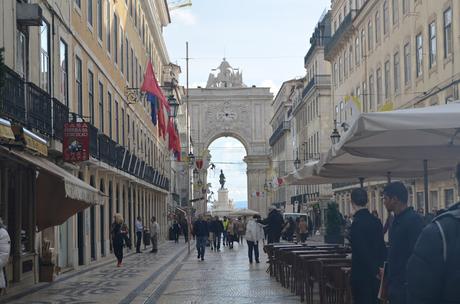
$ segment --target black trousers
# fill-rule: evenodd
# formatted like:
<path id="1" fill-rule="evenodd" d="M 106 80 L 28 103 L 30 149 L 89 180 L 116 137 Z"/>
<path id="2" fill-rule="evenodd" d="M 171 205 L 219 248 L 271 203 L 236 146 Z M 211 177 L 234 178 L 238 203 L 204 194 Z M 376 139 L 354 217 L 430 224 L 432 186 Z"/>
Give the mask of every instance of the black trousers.
<path id="1" fill-rule="evenodd" d="M 248 248 L 248 252 L 249 262 L 252 263 L 253 259 L 253 251 L 254 253 L 254 254 L 256 262 L 260 261 L 259 260 L 259 251 L 258 242 L 248 241 L 247 240 Z"/>
<path id="2" fill-rule="evenodd" d="M 375 304 L 379 303 L 377 298 L 379 287 L 379 280 L 371 277 L 367 280 L 352 281 L 352 292 L 354 304 Z"/>
<path id="3" fill-rule="evenodd" d="M 114 253 L 118 261 L 118 263 L 122 263 L 123 257 L 123 244 L 122 242 L 120 243 L 114 243 L 113 246 Z"/>
<path id="4" fill-rule="evenodd" d="M 142 232 L 138 231 L 137 233 L 136 231 L 136 252 L 140 252 L 141 243 L 142 239 Z"/>

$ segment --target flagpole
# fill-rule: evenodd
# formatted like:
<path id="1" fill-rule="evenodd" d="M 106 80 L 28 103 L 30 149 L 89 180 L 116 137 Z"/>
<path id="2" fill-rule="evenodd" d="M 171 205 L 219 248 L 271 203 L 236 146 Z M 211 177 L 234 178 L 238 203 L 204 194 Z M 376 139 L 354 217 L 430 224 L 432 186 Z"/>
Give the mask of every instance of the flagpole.
<path id="1" fill-rule="evenodd" d="M 186 43 L 186 133 L 187 139 L 186 137 L 187 147 L 187 156 L 191 151 L 190 147 L 189 124 L 189 61 L 188 44 L 188 40 Z M 191 250 L 190 241 L 192 236 L 191 235 L 190 227 L 192 223 L 191 222 L 191 198 L 190 191 L 191 193 L 190 180 L 190 173 L 191 169 L 187 163 L 188 169 L 187 179 L 188 199 L 188 228 L 188 253 L 190 254 Z"/>

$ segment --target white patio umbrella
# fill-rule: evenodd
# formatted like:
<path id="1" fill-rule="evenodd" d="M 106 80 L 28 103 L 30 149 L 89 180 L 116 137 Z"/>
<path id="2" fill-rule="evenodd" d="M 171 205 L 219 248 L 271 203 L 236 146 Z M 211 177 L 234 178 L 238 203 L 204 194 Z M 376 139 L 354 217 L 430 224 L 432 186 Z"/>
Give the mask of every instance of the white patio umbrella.
<path id="1" fill-rule="evenodd" d="M 260 213 L 257 211 L 245 208 L 241 209 L 239 209 L 231 212 L 229 215 L 230 216 L 252 216 Z"/>
<path id="2" fill-rule="evenodd" d="M 342 137 L 339 143 L 333 147 L 333 154 L 338 155 L 343 150 L 355 156 L 388 159 L 394 161 L 407 160 L 406 166 L 418 161 L 424 172 L 425 204 L 425 209 L 427 213 L 428 205 L 428 169 L 437 167 L 441 168 L 449 164 L 452 169 L 460 159 L 460 103 L 455 102 L 450 104 L 422 108 L 398 110 L 385 112 L 363 113 L 353 122 L 349 130 Z"/>

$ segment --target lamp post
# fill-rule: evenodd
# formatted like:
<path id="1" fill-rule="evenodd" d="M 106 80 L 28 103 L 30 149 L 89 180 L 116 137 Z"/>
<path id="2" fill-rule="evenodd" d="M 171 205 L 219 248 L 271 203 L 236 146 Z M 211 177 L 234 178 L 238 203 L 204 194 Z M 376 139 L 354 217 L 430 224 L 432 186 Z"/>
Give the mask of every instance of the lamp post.
<path id="1" fill-rule="evenodd" d="M 300 161 L 298 156 L 298 152 L 297 150 L 297 155 L 295 160 L 294 162 L 294 166 L 296 170 L 299 169 L 300 165 Z"/>
<path id="2" fill-rule="evenodd" d="M 175 97 L 172 94 L 168 96 L 168 102 L 170 106 L 171 110 L 169 114 L 170 119 L 171 118 L 175 118 L 177 116 L 178 106 L 179 108 L 179 103 Z"/>
<path id="3" fill-rule="evenodd" d="M 334 128 L 332 134 L 330 136 L 331 140 L 333 145 L 337 144 L 340 140 L 340 135 L 337 129 L 337 123 L 335 119 L 334 121 Z"/>

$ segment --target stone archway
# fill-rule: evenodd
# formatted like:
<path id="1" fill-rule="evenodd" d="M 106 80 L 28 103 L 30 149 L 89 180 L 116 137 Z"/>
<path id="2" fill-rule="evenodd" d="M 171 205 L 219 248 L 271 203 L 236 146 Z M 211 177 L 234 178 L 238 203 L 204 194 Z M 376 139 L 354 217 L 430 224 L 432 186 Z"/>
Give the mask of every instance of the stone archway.
<path id="1" fill-rule="evenodd" d="M 191 138 L 195 155 L 201 155 L 215 139 L 226 136 L 238 139 L 246 149 L 247 155 L 244 160 L 247 164 L 247 172 L 248 208 L 259 211 L 263 216 L 267 213 L 269 202 L 268 195 L 254 195 L 254 193 L 263 193 L 268 171 L 270 164 L 269 138 L 271 130 L 269 122 L 272 116 L 271 104 L 274 99 L 268 88 L 248 87 L 242 82 L 242 74 L 230 66 L 225 58 L 217 70 L 217 75 L 210 73 L 208 80 L 207 88 L 195 88 L 189 90 L 189 106 L 191 126 Z M 205 182 L 206 176 L 203 176 Z"/>

